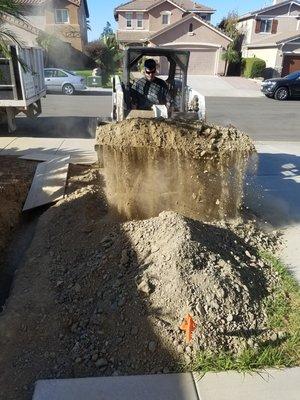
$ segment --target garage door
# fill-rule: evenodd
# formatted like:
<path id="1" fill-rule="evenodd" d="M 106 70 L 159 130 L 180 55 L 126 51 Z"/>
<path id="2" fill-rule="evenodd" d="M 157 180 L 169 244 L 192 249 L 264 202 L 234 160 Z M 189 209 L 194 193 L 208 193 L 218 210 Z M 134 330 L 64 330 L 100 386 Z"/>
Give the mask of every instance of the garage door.
<path id="1" fill-rule="evenodd" d="M 289 74 L 290 73 L 300 70 L 300 54 L 299 56 L 293 55 L 289 56 L 284 56 L 282 75 L 283 76 L 285 76 Z"/>
<path id="2" fill-rule="evenodd" d="M 190 49 L 190 58 L 189 69 L 188 73 L 191 75 L 214 75 L 215 71 L 216 53 L 216 49 Z"/>

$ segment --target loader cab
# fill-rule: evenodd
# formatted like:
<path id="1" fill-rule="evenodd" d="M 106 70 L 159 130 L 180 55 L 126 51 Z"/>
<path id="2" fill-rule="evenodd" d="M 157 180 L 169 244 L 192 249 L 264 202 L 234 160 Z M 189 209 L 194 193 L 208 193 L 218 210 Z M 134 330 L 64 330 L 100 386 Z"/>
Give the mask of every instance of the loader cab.
<path id="1" fill-rule="evenodd" d="M 168 115 L 171 116 L 177 113 L 185 113 L 187 110 L 187 100 L 186 96 L 187 84 L 187 75 L 190 52 L 183 50 L 177 50 L 166 48 L 133 47 L 125 50 L 123 65 L 123 75 L 120 83 L 124 96 L 124 113 L 123 118 L 126 118 L 133 109 L 131 94 L 131 89 L 134 82 L 143 76 L 142 68 L 144 61 L 148 58 L 154 58 L 157 62 L 158 68 L 157 75 L 166 82 L 171 100 L 171 104 L 168 110 Z"/>

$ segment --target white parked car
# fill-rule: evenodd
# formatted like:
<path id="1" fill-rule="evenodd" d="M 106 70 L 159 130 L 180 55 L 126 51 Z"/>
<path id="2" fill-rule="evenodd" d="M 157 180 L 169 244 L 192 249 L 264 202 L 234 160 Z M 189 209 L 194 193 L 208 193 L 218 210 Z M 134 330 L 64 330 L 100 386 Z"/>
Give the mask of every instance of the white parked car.
<path id="1" fill-rule="evenodd" d="M 73 72 L 63 69 L 51 68 L 44 69 L 45 78 L 45 82 L 48 92 L 52 91 L 61 92 L 66 95 L 73 95 L 77 91 L 82 91 L 86 89 L 86 85 L 85 78 L 81 76 L 77 75 Z"/>

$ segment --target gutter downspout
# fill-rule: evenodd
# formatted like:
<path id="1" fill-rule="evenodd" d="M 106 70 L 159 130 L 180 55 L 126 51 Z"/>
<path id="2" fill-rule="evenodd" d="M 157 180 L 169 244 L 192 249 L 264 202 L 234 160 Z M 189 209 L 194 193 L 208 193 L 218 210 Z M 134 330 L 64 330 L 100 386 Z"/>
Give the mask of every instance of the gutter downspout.
<path id="1" fill-rule="evenodd" d="M 281 43 L 281 48 L 280 48 L 282 59 L 280 70 L 280 76 L 282 75 L 283 67 L 284 58 L 283 47 L 285 46 L 286 42 L 282 42 L 284 43 Z"/>

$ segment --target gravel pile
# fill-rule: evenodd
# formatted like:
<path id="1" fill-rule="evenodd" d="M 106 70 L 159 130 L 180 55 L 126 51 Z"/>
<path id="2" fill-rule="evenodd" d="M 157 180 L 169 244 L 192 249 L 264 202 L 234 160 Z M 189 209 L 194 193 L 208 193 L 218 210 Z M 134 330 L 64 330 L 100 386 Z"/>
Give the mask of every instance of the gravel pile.
<path id="1" fill-rule="evenodd" d="M 103 373 L 153 372 L 176 369 L 175 363 L 190 364 L 199 349 L 216 351 L 227 350 L 237 352 L 248 346 L 255 347 L 259 341 L 271 340 L 275 333 L 266 329 L 266 318 L 262 304 L 276 280 L 269 267 L 260 258 L 255 247 L 241 238 L 243 232 L 248 238 L 258 232 L 253 223 L 248 223 L 252 230 L 246 230 L 238 223 L 233 226 L 218 224 L 211 225 L 188 219 L 173 212 L 163 212 L 158 217 L 141 221 L 134 221 L 103 226 L 99 224 L 85 228 L 92 246 L 87 254 L 83 247 L 72 246 L 67 255 L 63 255 L 63 249 L 54 252 L 51 280 L 56 293 L 56 302 L 62 306 L 66 314 L 67 331 L 62 336 L 75 363 L 82 368 L 99 368 Z M 184 318 L 189 312 L 197 325 L 191 344 L 186 343 L 184 333 L 179 328 Z M 277 241 L 260 233 L 256 238 L 256 244 L 268 241 L 269 249 Z"/>

